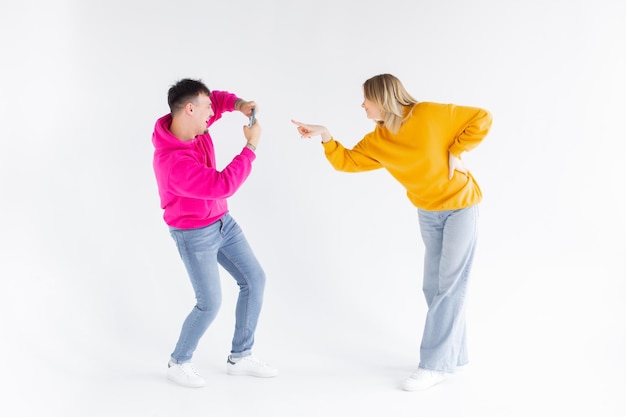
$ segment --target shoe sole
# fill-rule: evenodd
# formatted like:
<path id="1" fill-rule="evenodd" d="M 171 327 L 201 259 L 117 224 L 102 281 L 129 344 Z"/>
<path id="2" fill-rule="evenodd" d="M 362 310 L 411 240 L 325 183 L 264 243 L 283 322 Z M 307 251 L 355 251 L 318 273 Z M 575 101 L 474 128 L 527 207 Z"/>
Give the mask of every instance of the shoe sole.
<path id="1" fill-rule="evenodd" d="M 402 386 L 403 391 L 412 392 L 424 391 L 436 386 L 444 382 L 445 382 L 445 378 L 441 380 L 430 385 L 425 387 L 411 388 L 404 384 Z"/>
<path id="2" fill-rule="evenodd" d="M 197 385 L 190 385 L 181 383 L 169 377 L 167 377 L 167 381 L 175 385 L 187 388 L 201 388 L 206 386 L 206 382 L 201 383 L 203 384 Z"/>
<path id="3" fill-rule="evenodd" d="M 278 374 L 277 372 L 272 374 L 262 374 L 246 371 L 237 371 L 228 369 L 226 374 L 233 376 L 251 376 L 261 378 L 271 378 L 277 376 Z"/>

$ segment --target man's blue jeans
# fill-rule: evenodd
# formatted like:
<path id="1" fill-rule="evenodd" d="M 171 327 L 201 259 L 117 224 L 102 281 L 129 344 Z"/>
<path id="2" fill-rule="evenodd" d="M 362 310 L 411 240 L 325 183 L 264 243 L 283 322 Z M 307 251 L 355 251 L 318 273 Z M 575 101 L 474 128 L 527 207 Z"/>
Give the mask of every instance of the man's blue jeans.
<path id="1" fill-rule="evenodd" d="M 425 248 L 423 290 L 428 308 L 420 352 L 420 368 L 453 373 L 456 367 L 464 365 L 468 362 L 465 313 L 466 309 L 465 300 L 468 281 L 473 260 L 477 237 L 478 206 L 474 206 L 463 209 L 446 211 L 427 211 L 418 209 L 420 229 Z"/>
<path id="2" fill-rule="evenodd" d="M 227 212 L 221 219 L 206 227 L 195 229 L 182 229 L 170 228 L 170 232 L 175 241 L 195 292 L 196 304 L 185 320 L 176 347 L 170 358 L 176 363 L 182 363 L 190 361 L 200 339 L 215 318 L 220 307 L 222 298 L 218 263 L 234 277 L 240 289 L 236 309 L 236 321 L 231 353 L 234 358 L 250 355 L 254 340 L 254 336 L 262 304 L 265 282 L 265 273 L 253 253 L 241 229 L 232 217 Z"/>

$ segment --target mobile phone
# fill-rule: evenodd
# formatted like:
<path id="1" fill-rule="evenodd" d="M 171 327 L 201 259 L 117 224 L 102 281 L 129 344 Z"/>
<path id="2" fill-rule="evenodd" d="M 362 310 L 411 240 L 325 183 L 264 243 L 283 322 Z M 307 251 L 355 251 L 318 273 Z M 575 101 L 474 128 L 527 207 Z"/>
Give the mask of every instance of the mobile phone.
<path id="1" fill-rule="evenodd" d="M 251 111 L 251 113 L 249 121 L 249 127 L 253 126 L 255 122 L 255 114 L 256 110 L 254 107 Z"/>

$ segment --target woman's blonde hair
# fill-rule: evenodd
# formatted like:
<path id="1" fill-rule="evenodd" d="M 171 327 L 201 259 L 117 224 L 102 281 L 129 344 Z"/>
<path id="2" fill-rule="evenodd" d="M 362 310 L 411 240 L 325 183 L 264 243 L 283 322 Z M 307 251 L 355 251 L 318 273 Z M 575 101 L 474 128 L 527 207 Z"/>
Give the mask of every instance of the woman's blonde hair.
<path id="1" fill-rule="evenodd" d="M 401 125 L 410 114 L 406 108 L 415 105 L 419 102 L 409 94 L 398 78 L 390 74 L 380 74 L 365 81 L 363 85 L 364 97 L 373 102 L 380 107 L 382 120 L 376 122 L 388 129 L 393 133 L 397 133 Z"/>

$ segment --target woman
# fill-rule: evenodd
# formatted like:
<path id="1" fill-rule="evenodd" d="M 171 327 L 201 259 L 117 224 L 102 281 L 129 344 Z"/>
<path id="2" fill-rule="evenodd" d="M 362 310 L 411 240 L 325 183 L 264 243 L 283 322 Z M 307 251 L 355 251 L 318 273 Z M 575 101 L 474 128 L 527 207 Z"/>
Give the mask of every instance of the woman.
<path id="1" fill-rule="evenodd" d="M 461 161 L 461 154 L 476 147 L 488 133 L 492 120 L 490 112 L 477 108 L 418 101 L 411 96 L 395 76 L 388 74 L 373 76 L 363 84 L 364 100 L 362 105 L 368 117 L 376 122 L 376 127 L 349 151 L 334 139 L 326 127 L 293 121 L 302 137 L 320 136 L 326 156 L 335 169 L 346 172 L 357 172 L 384 168 L 405 187 L 410 202 L 417 208 L 421 234 L 425 245 L 423 288 L 428 308 L 420 350 L 419 368 L 403 383 L 403 390 L 412 391 L 429 388 L 445 380 L 447 375 L 468 362 L 465 327 L 465 295 L 476 243 L 477 205 L 482 197 L 480 187 Z"/>

